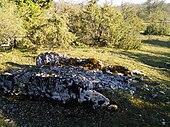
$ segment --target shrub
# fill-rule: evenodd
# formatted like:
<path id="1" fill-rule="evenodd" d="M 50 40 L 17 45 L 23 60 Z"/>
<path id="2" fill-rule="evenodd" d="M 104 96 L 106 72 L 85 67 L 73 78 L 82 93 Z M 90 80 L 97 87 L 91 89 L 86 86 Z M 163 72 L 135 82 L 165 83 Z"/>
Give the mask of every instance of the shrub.
<path id="1" fill-rule="evenodd" d="M 167 25 L 165 24 L 161 24 L 156 23 L 148 25 L 144 33 L 144 34 L 155 35 L 168 35 L 169 33 L 169 29 Z"/>
<path id="2" fill-rule="evenodd" d="M 8 42 L 15 47 L 16 46 L 15 42 L 17 37 L 20 37 L 25 35 L 25 29 L 23 27 L 23 22 L 19 15 L 18 15 L 17 11 L 17 7 L 15 3 L 13 2 L 9 2 L 9 0 L 3 0 L 1 1 L 0 2 L 0 42 L 4 42 L 4 43 Z"/>
<path id="3" fill-rule="evenodd" d="M 38 47 L 43 46 L 48 46 L 49 48 L 53 48 L 61 46 L 62 47 L 68 47 L 70 43 L 74 41 L 76 39 L 74 34 L 73 34 L 70 32 L 66 23 L 66 19 L 64 16 L 60 15 L 59 15 L 55 12 L 55 8 L 53 5 L 51 8 L 45 9 L 40 6 L 41 4 L 40 5 L 30 1 L 29 3 L 22 3 L 22 6 L 19 7 L 19 11 L 23 18 L 25 29 L 27 30 L 26 37 L 27 40 L 24 41 L 28 42 L 26 43 L 30 45 L 32 44 L 38 48 Z"/>
<path id="4" fill-rule="evenodd" d="M 69 18 L 69 25 L 70 31 L 71 31 L 78 37 L 77 41 L 89 46 L 103 46 L 120 48 L 125 49 L 134 49 L 139 48 L 141 43 L 137 39 L 137 35 L 139 31 L 138 28 L 139 24 L 140 25 L 137 20 L 137 16 L 135 16 L 135 13 L 128 13 L 128 17 L 125 13 L 123 16 L 121 12 L 106 4 L 102 7 L 99 6 L 95 3 L 90 3 L 84 7 L 80 13 L 72 13 L 72 18 Z M 124 19 L 124 16 L 126 16 L 126 19 Z M 134 19 L 131 18 L 134 17 Z"/>

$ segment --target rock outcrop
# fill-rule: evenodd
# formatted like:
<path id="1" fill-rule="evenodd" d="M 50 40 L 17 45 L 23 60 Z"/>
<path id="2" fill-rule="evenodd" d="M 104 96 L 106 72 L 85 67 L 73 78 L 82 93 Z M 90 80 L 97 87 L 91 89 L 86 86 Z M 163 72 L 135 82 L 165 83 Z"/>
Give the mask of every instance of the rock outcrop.
<path id="1" fill-rule="evenodd" d="M 36 62 L 36 67 L 26 68 L 8 73 L 4 73 L 3 75 L 0 75 L 0 92 L 9 93 L 12 95 L 18 95 L 37 96 L 46 97 L 66 103 L 68 101 L 73 99 L 78 101 L 79 103 L 88 102 L 92 102 L 94 107 L 105 107 L 110 104 L 110 100 L 98 91 L 105 89 L 119 89 L 125 91 L 136 91 L 129 82 L 129 76 L 122 76 L 114 74 L 108 70 L 102 71 L 103 65 L 101 62 L 91 58 L 90 59 L 70 58 L 60 54 L 56 53 L 44 53 L 46 54 L 41 54 L 37 57 Z M 86 70 L 82 67 L 88 67 L 94 70 Z"/>

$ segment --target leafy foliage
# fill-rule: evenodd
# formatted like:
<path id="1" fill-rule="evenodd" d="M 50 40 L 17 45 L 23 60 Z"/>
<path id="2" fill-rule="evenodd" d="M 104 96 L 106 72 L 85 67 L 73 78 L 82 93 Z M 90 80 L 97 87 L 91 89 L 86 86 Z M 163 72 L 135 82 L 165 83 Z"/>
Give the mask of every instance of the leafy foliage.
<path id="1" fill-rule="evenodd" d="M 145 31 L 145 34 L 154 35 L 168 35 L 169 31 L 169 30 L 166 24 L 161 24 L 156 23 L 148 25 Z"/>
<path id="2" fill-rule="evenodd" d="M 66 24 L 66 19 L 65 17 L 61 17 L 54 12 L 50 15 L 52 16 L 48 18 L 48 24 L 45 26 L 44 30 L 44 34 L 46 31 L 46 36 L 44 36 L 44 38 L 46 37 L 46 39 L 50 45 L 55 46 L 53 45 L 60 46 L 65 46 L 63 47 L 69 46 L 74 40 L 75 42 L 76 37 L 73 33 L 69 32 L 68 26 Z"/>
<path id="3" fill-rule="evenodd" d="M 27 30 L 27 34 L 26 38 L 27 38 L 26 42 L 28 41 L 36 46 L 47 46 L 47 45 L 51 47 L 58 46 L 68 46 L 69 43 L 73 41 L 74 41 L 75 37 L 73 34 L 68 31 L 68 28 L 66 24 L 66 19 L 63 17 L 62 17 L 55 13 L 55 8 L 53 7 L 49 9 L 45 9 L 40 6 L 40 5 L 33 2 L 28 2 L 30 3 L 22 3 L 22 6 L 19 6 L 19 11 L 23 18 L 25 29 Z"/>
<path id="4" fill-rule="evenodd" d="M 15 0 L 16 4 L 20 6 L 24 5 L 22 4 L 28 4 L 26 5 L 33 4 L 37 4 L 38 5 L 42 8 L 50 8 L 51 5 L 53 0 Z"/>
<path id="5" fill-rule="evenodd" d="M 145 2 L 145 6 L 142 11 L 144 12 L 140 15 L 145 21 L 149 22 L 149 23 L 144 33 L 146 34 L 155 35 L 168 35 L 169 31 L 169 28 L 167 23 L 166 25 L 166 21 L 168 21 L 168 15 L 165 4 L 165 1 L 161 0 L 147 0 L 147 2 Z"/>
<path id="6" fill-rule="evenodd" d="M 129 21 L 133 19 L 130 17 L 125 20 L 122 15 L 120 11 L 115 10 L 113 7 L 106 4 L 102 7 L 101 7 L 96 4 L 97 3 L 92 1 L 86 6 L 78 13 L 72 13 L 72 18 L 69 18 L 70 30 L 71 31 L 76 34 L 77 38 L 78 37 L 77 41 L 90 46 L 103 46 L 121 48 L 125 49 L 129 49 L 138 48 L 140 45 L 140 41 L 138 41 L 136 37 L 139 31 L 137 26 L 134 22 Z M 132 29 L 133 27 L 131 26 L 136 26 L 136 28 Z M 131 24 L 127 23 L 131 22 Z M 130 37 L 129 35 L 130 32 Z"/>
<path id="7" fill-rule="evenodd" d="M 143 24 L 143 20 L 149 22 L 146 30 L 145 30 L 145 34 L 151 34 L 164 35 L 168 34 L 168 27 L 165 21 L 167 21 L 167 9 L 166 9 L 163 1 L 148 0 L 144 5 L 140 13 L 136 11 L 131 5 L 127 4 L 122 5 L 119 9 L 108 4 L 107 3 L 102 6 L 97 5 L 98 0 L 91 0 L 86 4 L 71 4 L 63 1 L 58 3 L 53 2 L 53 0 L 14 0 L 16 1 L 8 0 L 2 0 L 0 3 L 0 38 L 1 42 L 14 42 L 20 38 L 21 43 L 28 46 L 34 45 L 32 46 L 36 47 L 43 46 L 56 47 L 60 46 L 64 47 L 73 46 L 92 46 L 99 47 L 101 46 L 126 49 L 136 49 L 140 47 L 142 43 L 138 39 L 138 35 L 140 31 L 145 29 L 145 27 Z"/>
<path id="8" fill-rule="evenodd" d="M 8 41 L 11 45 L 13 43 L 15 38 L 17 37 L 15 36 L 23 37 L 25 34 L 25 29 L 23 27 L 23 22 L 19 15 L 18 15 L 17 11 L 17 7 L 14 2 L 10 2 L 7 0 L 2 0 L 0 3 L 0 42 L 7 43 Z"/>
<path id="9" fill-rule="evenodd" d="M 130 4 L 125 4 L 121 5 L 121 7 L 123 9 L 121 9 L 124 20 L 127 26 L 129 26 L 137 32 L 141 31 L 143 29 L 144 25 L 142 25 L 143 23 L 142 19 L 140 19 L 137 15 L 137 13 L 134 9 Z"/>

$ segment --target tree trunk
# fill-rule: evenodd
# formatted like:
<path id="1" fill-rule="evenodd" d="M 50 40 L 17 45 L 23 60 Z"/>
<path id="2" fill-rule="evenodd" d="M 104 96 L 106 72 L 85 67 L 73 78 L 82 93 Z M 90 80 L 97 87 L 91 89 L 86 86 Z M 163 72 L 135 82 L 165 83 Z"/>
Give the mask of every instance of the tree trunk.
<path id="1" fill-rule="evenodd" d="M 17 43 L 16 38 L 15 36 L 13 44 L 13 48 L 17 48 Z"/>

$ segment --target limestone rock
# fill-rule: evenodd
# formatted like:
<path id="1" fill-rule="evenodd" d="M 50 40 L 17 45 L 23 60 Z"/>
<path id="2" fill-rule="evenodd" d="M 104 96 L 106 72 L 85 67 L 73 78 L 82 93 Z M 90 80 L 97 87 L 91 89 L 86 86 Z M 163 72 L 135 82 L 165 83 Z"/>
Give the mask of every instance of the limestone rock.
<path id="1" fill-rule="evenodd" d="M 39 55 L 36 60 L 36 67 L 31 67 L 13 71 L 9 74 L 0 75 L 0 92 L 9 93 L 12 95 L 21 95 L 34 96 L 47 97 L 65 103 L 70 100 L 74 99 L 81 103 L 88 101 L 93 103 L 93 107 L 105 107 L 110 104 L 110 100 L 98 91 L 105 89 L 118 89 L 124 91 L 131 92 L 132 90 L 134 94 L 136 90 L 135 90 L 128 81 L 128 76 L 122 76 L 116 75 L 107 71 L 102 71 L 103 65 L 100 61 L 92 58 L 87 59 L 73 58 L 67 58 L 66 56 L 56 53 L 47 53 Z M 86 70 L 80 66 L 91 68 Z M 125 71 L 129 71 L 126 68 Z"/>
<path id="2" fill-rule="evenodd" d="M 36 59 L 36 66 L 40 66 L 39 67 L 43 65 L 52 65 L 59 64 L 62 58 L 63 59 L 66 57 L 64 55 L 57 53 L 50 52 L 46 52 L 46 53 L 38 55 L 38 57 Z"/>

